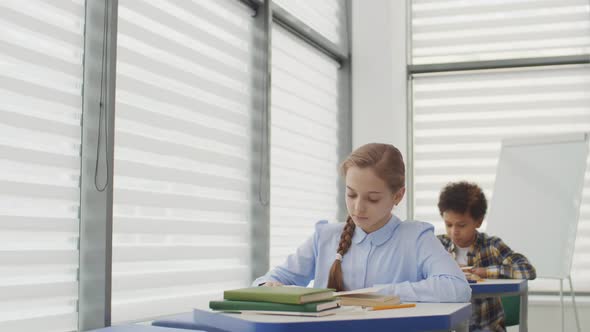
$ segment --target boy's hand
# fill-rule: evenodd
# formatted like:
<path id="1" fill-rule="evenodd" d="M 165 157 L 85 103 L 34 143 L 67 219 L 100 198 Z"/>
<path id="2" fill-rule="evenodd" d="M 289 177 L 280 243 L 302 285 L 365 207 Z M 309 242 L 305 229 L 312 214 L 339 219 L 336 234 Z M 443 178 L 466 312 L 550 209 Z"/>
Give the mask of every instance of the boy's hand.
<path id="1" fill-rule="evenodd" d="M 470 273 L 473 267 L 472 266 L 468 266 L 459 264 L 460 269 L 464 272 L 468 272 Z"/>
<path id="2" fill-rule="evenodd" d="M 487 272 L 486 268 L 478 267 L 477 268 L 473 268 L 471 269 L 471 273 L 476 275 L 482 278 L 486 278 L 487 276 Z"/>
<path id="3" fill-rule="evenodd" d="M 280 282 L 276 281 L 269 281 L 265 283 L 261 286 L 268 287 L 277 287 L 282 286 L 284 285 Z"/>

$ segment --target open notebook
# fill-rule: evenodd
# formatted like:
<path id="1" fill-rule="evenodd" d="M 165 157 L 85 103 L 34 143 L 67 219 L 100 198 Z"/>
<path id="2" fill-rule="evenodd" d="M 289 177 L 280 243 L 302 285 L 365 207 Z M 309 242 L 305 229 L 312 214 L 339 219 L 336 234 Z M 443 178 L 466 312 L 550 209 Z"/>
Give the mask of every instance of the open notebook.
<path id="1" fill-rule="evenodd" d="M 335 292 L 334 295 L 339 298 L 341 302 L 341 306 L 361 306 L 368 307 L 388 305 L 393 305 L 401 303 L 400 298 L 394 295 L 384 295 L 376 293 L 382 288 L 376 287 L 367 288 L 350 291 Z"/>

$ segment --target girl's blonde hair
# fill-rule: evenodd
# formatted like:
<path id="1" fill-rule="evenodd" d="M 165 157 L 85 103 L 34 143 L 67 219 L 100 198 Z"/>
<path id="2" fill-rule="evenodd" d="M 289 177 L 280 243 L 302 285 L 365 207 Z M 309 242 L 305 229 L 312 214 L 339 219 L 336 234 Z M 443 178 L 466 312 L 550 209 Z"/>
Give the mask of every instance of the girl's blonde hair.
<path id="1" fill-rule="evenodd" d="M 404 186 L 405 180 L 405 167 L 402 155 L 398 149 L 392 145 L 379 143 L 371 143 L 362 146 L 353 151 L 340 165 L 340 170 L 343 176 L 346 176 L 347 171 L 352 167 L 365 168 L 370 167 L 374 170 L 375 174 L 387 184 L 392 192 L 395 193 Z M 350 247 L 355 228 L 355 224 L 349 214 L 340 237 L 337 253 L 343 257 Z M 342 268 L 340 259 L 336 259 L 331 267 L 328 282 L 328 288 L 333 288 L 339 291 L 344 290 Z"/>

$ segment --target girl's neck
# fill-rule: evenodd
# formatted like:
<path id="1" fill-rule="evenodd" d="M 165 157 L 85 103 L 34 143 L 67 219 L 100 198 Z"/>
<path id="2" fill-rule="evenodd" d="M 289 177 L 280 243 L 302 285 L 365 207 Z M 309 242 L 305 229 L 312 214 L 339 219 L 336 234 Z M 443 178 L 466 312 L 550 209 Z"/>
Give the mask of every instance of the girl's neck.
<path id="1" fill-rule="evenodd" d="M 361 228 L 364 232 L 368 234 L 376 231 L 380 229 L 388 223 L 392 216 L 392 214 L 388 214 L 390 215 L 381 220 L 377 223 L 373 225 L 368 229 Z"/>

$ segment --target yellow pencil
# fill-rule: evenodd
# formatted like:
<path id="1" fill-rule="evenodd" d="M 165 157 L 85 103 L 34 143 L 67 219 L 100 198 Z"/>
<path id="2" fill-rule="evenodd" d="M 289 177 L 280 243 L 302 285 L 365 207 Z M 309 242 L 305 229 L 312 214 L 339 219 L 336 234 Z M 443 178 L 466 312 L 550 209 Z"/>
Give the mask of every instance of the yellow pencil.
<path id="1" fill-rule="evenodd" d="M 403 308 L 407 308 L 414 307 L 417 305 L 414 303 L 406 303 L 404 304 L 390 305 L 374 306 L 370 309 L 368 309 L 372 311 L 381 310 L 396 309 Z"/>

